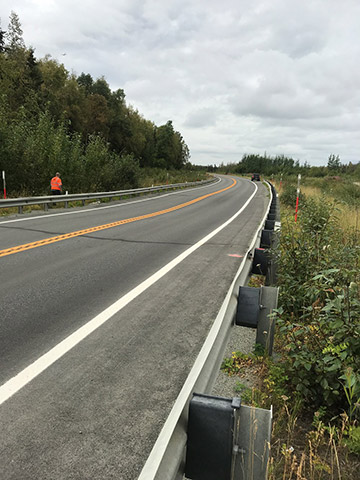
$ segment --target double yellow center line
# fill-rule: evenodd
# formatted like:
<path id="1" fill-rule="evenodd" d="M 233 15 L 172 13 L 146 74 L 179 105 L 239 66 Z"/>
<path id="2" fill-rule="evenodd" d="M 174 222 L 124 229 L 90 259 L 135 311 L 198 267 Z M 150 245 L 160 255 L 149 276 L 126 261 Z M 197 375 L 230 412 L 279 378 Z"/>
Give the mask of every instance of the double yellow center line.
<path id="1" fill-rule="evenodd" d="M 35 248 L 61 241 L 99 231 L 142 220 L 158 216 L 178 210 L 198 202 L 207 198 L 221 193 L 231 188 L 236 184 L 236 180 L 233 179 L 233 183 L 229 186 L 220 190 L 197 198 L 185 203 L 163 210 L 144 215 L 121 220 L 114 222 L 98 226 L 72 232 L 29 243 L 6 249 L 0 251 L 0 257 L 22 252 Z"/>

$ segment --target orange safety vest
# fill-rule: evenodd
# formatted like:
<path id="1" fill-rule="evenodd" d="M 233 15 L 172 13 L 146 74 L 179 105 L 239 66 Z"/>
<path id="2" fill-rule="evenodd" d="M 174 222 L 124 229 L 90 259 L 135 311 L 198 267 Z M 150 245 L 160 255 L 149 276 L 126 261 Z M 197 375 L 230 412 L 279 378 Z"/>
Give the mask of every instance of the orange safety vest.
<path id="1" fill-rule="evenodd" d="M 58 177 L 56 176 L 51 179 L 51 190 L 61 190 L 62 184 L 61 179 Z"/>

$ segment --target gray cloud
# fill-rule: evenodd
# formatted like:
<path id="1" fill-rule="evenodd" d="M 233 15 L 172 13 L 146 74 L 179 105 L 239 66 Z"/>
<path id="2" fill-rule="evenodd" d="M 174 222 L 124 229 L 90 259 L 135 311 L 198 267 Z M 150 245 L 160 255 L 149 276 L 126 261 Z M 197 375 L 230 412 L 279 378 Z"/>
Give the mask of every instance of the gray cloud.
<path id="1" fill-rule="evenodd" d="M 37 58 L 49 53 L 63 63 L 69 71 L 90 73 L 95 79 L 103 74 L 113 89 L 123 88 L 129 102 L 147 118 L 161 124 L 172 118 L 175 128 L 181 132 L 190 149 L 193 163 L 212 163 L 238 161 L 244 153 L 286 154 L 313 164 L 325 164 L 330 153 L 339 154 L 342 161 L 358 161 L 360 116 L 360 70 L 357 65 L 359 57 L 360 3 L 356 0 L 314 0 L 307 2 L 297 0 L 249 1 L 241 0 L 181 0 L 104 0 L 100 3 L 90 0 L 85 4 L 66 0 L 6 0 L 0 4 L 0 16 L 5 29 L 11 9 L 19 15 L 23 27 L 26 44 L 34 46 Z"/>
<path id="2" fill-rule="evenodd" d="M 190 111 L 188 116 L 184 123 L 185 126 L 191 128 L 200 128 L 210 126 L 216 126 L 216 116 L 217 118 L 216 110 L 211 108 L 201 108 L 194 111 Z"/>

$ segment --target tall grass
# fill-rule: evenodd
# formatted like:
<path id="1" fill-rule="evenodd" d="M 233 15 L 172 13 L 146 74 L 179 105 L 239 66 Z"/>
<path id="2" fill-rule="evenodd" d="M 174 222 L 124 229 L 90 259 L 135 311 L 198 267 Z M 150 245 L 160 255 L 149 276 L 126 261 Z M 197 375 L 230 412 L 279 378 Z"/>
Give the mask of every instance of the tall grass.
<path id="1" fill-rule="evenodd" d="M 306 178 L 300 186 L 301 195 L 320 201 L 332 202 L 336 207 L 334 214 L 341 229 L 346 231 L 350 229 L 354 230 L 360 237 L 360 186 L 351 180 L 343 181 L 331 180 L 316 178 Z M 286 179 L 280 184 L 279 180 L 275 185 L 280 195 L 290 186 L 296 189 L 296 184 L 293 179 Z M 303 205 L 300 203 L 299 208 L 301 209 Z M 295 201 L 293 207 L 295 211 Z"/>

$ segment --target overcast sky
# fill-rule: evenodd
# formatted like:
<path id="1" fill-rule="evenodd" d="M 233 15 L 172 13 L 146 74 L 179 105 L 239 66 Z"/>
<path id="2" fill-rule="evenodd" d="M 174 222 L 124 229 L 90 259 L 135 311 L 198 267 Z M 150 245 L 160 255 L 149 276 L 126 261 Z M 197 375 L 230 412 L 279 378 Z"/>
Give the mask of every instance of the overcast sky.
<path id="1" fill-rule="evenodd" d="M 236 162 L 246 153 L 284 154 L 312 165 L 326 165 L 330 154 L 339 154 L 342 163 L 360 162 L 360 0 L 152 0 L 11 0 L 2 0 L 0 6 L 1 26 L 6 31 L 11 10 L 19 15 L 26 45 L 34 48 L 37 59 L 49 54 L 74 74 L 90 73 L 94 79 L 104 75 L 112 90 L 123 88 L 128 102 L 149 120 L 160 125 L 171 119 L 175 129 L 181 133 L 190 149 L 192 163 L 203 165 Z"/>

